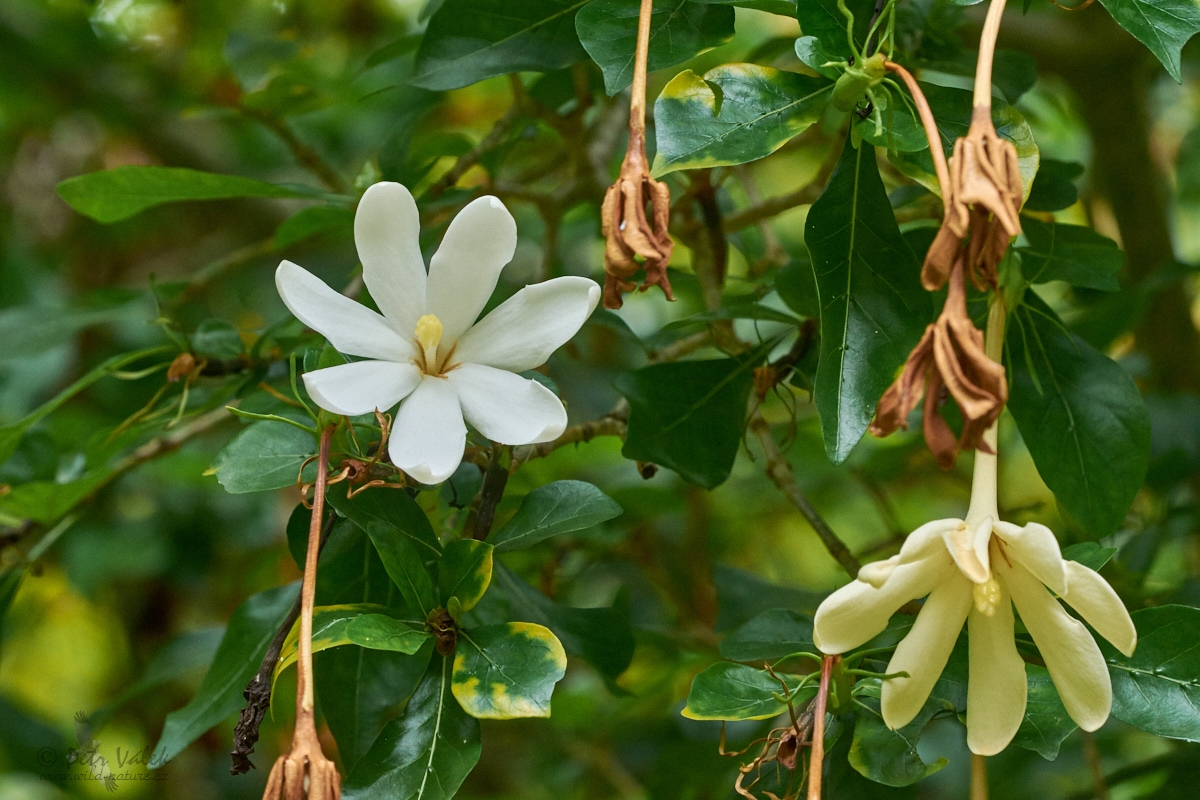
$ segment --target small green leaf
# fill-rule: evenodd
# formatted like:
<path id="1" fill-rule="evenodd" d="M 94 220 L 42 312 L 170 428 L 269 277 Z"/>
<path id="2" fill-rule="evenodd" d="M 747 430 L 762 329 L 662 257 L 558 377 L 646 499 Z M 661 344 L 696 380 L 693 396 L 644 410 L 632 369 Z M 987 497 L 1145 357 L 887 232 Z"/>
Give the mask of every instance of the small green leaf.
<path id="1" fill-rule="evenodd" d="M 898 730 L 890 730 L 882 719 L 880 704 L 881 685 L 878 679 L 869 679 L 855 685 L 856 715 L 849 760 L 852 767 L 863 776 L 882 784 L 898 787 L 911 785 L 940 770 L 950 762 L 944 757 L 931 764 L 926 764 L 917 752 L 918 739 L 930 720 L 939 715 L 955 713 L 954 703 L 932 695 L 913 721 Z"/>
<path id="2" fill-rule="evenodd" d="M 407 605 L 420 611 L 424 620 L 437 605 L 432 579 L 417 548 L 410 539 L 398 533 L 392 528 L 380 522 L 372 521 L 366 524 L 365 528 L 389 576 L 398 588 Z"/>
<path id="3" fill-rule="evenodd" d="M 301 210 L 283 222 L 276 230 L 274 241 L 275 249 L 280 250 L 316 235 L 339 230 L 350 232 L 353 226 L 354 212 L 350 209 L 326 206 L 313 206 Z"/>
<path id="4" fill-rule="evenodd" d="M 838 60 L 848 60 L 853 54 L 847 41 L 847 19 L 838 8 L 838 0 L 805 0 L 796 4 L 796 13 L 803 34 L 818 38 L 824 49 Z M 854 36 L 856 49 L 861 53 L 865 45 L 874 7 L 874 0 L 846 0 L 846 6 L 855 15 Z"/>
<path id="5" fill-rule="evenodd" d="M 1023 208 L 1027 211 L 1038 211 L 1049 212 L 1063 210 L 1075 204 L 1078 200 L 1078 190 L 1074 182 L 1084 173 L 1084 165 L 1076 163 L 1042 158 L 1028 198 Z"/>
<path id="6" fill-rule="evenodd" d="M 1081 542 L 1062 549 L 1062 555 L 1064 559 L 1075 561 L 1097 572 L 1118 552 L 1117 548 L 1104 547 L 1095 542 Z"/>
<path id="7" fill-rule="evenodd" d="M 874 148 L 866 144 L 855 150 L 847 140 L 841 159 L 825 190 L 810 210 L 805 226 L 805 241 L 812 256 L 821 310 L 821 344 L 814 389 L 827 455 L 834 464 L 843 463 L 866 431 L 878 402 L 932 317 L 932 301 L 919 283 L 920 265 L 900 233 L 879 173 Z"/>
<path id="8" fill-rule="evenodd" d="M 1196 742 L 1200 740 L 1200 644 L 1200 609 L 1177 605 L 1166 605 L 1137 611 L 1131 615 L 1138 633 L 1137 648 L 1132 657 L 1125 657 L 1103 640 L 1099 644 L 1109 666 L 1113 691 L 1113 717 L 1155 735 Z"/>
<path id="9" fill-rule="evenodd" d="M 727 636 L 720 644 L 720 652 L 723 657 L 732 661 L 751 662 L 774 661 L 799 652 L 817 653 L 817 649 L 812 640 L 813 621 L 810 617 L 788 609 L 772 609 L 760 614 Z"/>
<path id="10" fill-rule="evenodd" d="M 1115 242 L 1087 227 L 1055 223 L 1048 223 L 1025 216 L 1022 220 L 1023 233 L 1030 244 L 1017 249 L 1021 256 L 1022 274 L 1031 285 L 1059 279 L 1075 286 L 1113 292 L 1119 288 L 1116 273 L 1124 264 L 1124 254 Z"/>
<path id="11" fill-rule="evenodd" d="M 1053 311 L 1031 292 L 1026 293 L 1026 303 L 1010 315 L 1005 352 L 1012 388 L 1008 405 L 1041 477 L 1055 495 L 1061 507 L 1093 537 L 1104 537 L 1119 528 L 1145 476 L 1149 461 L 1150 433 L 1149 415 L 1134 380 L 1120 366 L 1076 336 L 1067 333 Z"/>
<path id="12" fill-rule="evenodd" d="M 1046 668 L 1026 663 L 1028 698 L 1024 716 L 1012 744 L 1036 752 L 1049 762 L 1057 758 L 1062 743 L 1077 727 L 1067 712 Z"/>
<path id="13" fill-rule="evenodd" d="M 686 705 L 681 713 L 686 718 L 700 720 L 755 720 L 775 717 L 787 710 L 787 704 L 779 698 L 784 696 L 784 683 L 791 696 L 793 705 L 803 707 L 803 702 L 816 695 L 816 684 L 812 683 L 804 689 L 800 689 L 801 677 L 789 674 L 780 674 L 778 680 L 762 669 L 728 662 L 718 662 L 697 674 L 692 683 Z"/>
<path id="14" fill-rule="evenodd" d="M 647 70 L 651 72 L 680 63 L 729 41 L 734 35 L 734 11 L 732 7 L 719 5 L 704 5 L 686 0 L 654 0 L 651 15 Z M 619 0 L 593 0 L 578 12 L 575 22 L 577 33 L 584 48 L 603 71 L 606 93 L 611 96 L 631 85 L 636 47 L 640 4 Z"/>
<path id="15" fill-rule="evenodd" d="M 430 19 L 416 57 L 414 85 L 433 90 L 444 90 L 460 88 L 490 77 L 521 71 L 551 71 L 587 58 L 575 31 L 575 15 L 589 0 L 522 0 L 518 4 L 507 0 L 446 0 Z"/>
<path id="16" fill-rule="evenodd" d="M 70 178 L 58 184 L 57 191 L 64 201 L 78 212 L 102 223 L 112 223 L 129 218 L 149 208 L 172 202 L 240 198 L 283 198 L 312 197 L 319 193 L 262 182 L 239 176 L 214 174 L 190 169 L 153 166 L 123 166 L 113 169 L 94 172 Z"/>
<path id="17" fill-rule="evenodd" d="M 1150 49 L 1177 83 L 1182 83 L 1181 68 L 1181 50 L 1194 34 L 1200 31 L 1200 9 L 1194 0 L 1100 0 L 1101 4 L 1119 24 Z"/>
<path id="18" fill-rule="evenodd" d="M 218 454 L 213 466 L 219 483 L 229 492 L 236 494 L 278 489 L 295 485 L 300 476 L 301 466 L 316 453 L 317 445 L 313 436 L 303 430 L 283 422 L 264 421 L 251 424 L 233 438 Z M 307 479 L 315 478 L 315 465 L 305 470 Z"/>
<path id="19" fill-rule="evenodd" d="M 453 598 L 457 598 L 461 611 L 465 612 L 474 607 L 484 595 L 490 583 L 493 569 L 493 545 L 472 539 L 460 539 L 447 544 L 438 567 L 440 592 L 443 606 Z"/>
<path id="20" fill-rule="evenodd" d="M 752 64 L 726 64 L 710 70 L 701 77 L 690 70 L 683 71 L 668 83 L 655 103 L 656 151 L 652 171 L 656 178 L 676 170 L 739 164 L 764 158 L 816 122 L 832 94 L 833 84 L 824 78 L 811 77 Z"/>
<path id="21" fill-rule="evenodd" d="M 358 493 L 352 498 L 347 498 L 344 492 L 328 492 L 327 500 L 338 512 L 364 529 L 373 521 L 411 540 L 423 558 L 433 558 L 441 553 L 441 545 L 426 515 L 413 499 L 403 491 L 384 488 L 372 488 Z"/>
<path id="22" fill-rule="evenodd" d="M 448 658 L 434 657 L 425 676 L 409 701 L 403 715 L 387 724 L 367 753 L 360 758 L 345 779 L 342 791 L 343 800 L 450 800 L 478 761 L 481 750 L 480 727 L 478 721 L 465 713 L 451 695 L 451 672 Z"/>
<path id="23" fill-rule="evenodd" d="M 512 622 L 460 631 L 454 658 L 452 691 L 465 712 L 478 719 L 509 719 L 531 717 L 550 717 L 553 688 L 565 673 L 566 656 L 563 646 L 547 627 L 527 622 Z"/>
<path id="24" fill-rule="evenodd" d="M 628 459 L 650 462 L 673 469 L 688 481 L 710 489 L 722 483 L 729 476 L 742 438 L 747 403 L 753 383 L 752 372 L 763 356 L 753 353 L 732 358 L 659 364 L 622 374 L 615 383 L 617 390 L 629 400 L 631 408 L 626 442 L 621 453 Z"/>
<path id="25" fill-rule="evenodd" d="M 361 603 L 317 607 L 313 609 L 312 649 L 314 653 L 350 644 L 370 649 L 414 654 L 432 637 L 423 627 L 423 620 L 404 619 L 405 612 L 375 604 Z M 274 672 L 273 683 L 284 670 L 297 662 L 300 621 L 297 619 L 284 642 Z"/>
<path id="26" fill-rule="evenodd" d="M 516 513 L 505 525 L 488 538 L 499 553 L 528 547 L 560 534 L 586 529 L 622 514 L 621 507 L 594 485 L 582 481 L 562 480 L 541 486 L 526 495 Z"/>

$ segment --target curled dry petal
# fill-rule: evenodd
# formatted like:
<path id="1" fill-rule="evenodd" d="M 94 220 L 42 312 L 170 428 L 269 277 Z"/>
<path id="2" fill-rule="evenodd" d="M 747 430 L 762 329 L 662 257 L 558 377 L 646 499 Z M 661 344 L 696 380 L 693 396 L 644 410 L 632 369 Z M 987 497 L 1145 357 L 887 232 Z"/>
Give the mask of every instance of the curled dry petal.
<path id="1" fill-rule="evenodd" d="M 341 778 L 333 762 L 324 756 L 318 745 L 315 750 L 301 746 L 295 747 L 292 752 L 279 758 L 271 770 L 264 793 L 264 800 L 341 800 Z"/>
<path id="2" fill-rule="evenodd" d="M 644 157 L 630 151 L 623 164 L 621 172 L 616 181 L 607 191 L 601 209 L 602 232 L 606 242 L 604 259 L 606 275 L 604 302 L 606 308 L 621 308 L 623 294 L 638 288 L 644 291 L 654 284 L 660 286 L 669 300 L 674 300 L 667 274 L 667 267 L 675 245 L 669 234 L 670 194 L 667 185 L 650 177 Z M 639 288 L 629 279 L 640 269 L 645 269 L 645 280 Z M 647 202 L 651 208 L 651 217 L 646 214 Z M 635 258 L 643 259 L 640 265 Z"/>

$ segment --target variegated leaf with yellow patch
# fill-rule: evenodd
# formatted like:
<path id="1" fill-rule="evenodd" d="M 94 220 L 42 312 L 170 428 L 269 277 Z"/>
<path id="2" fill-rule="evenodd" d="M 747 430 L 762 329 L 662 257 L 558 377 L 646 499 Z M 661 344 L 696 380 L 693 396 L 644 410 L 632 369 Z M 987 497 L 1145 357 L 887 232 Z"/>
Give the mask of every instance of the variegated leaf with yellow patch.
<path id="1" fill-rule="evenodd" d="M 459 632 L 453 665 L 452 691 L 465 711 L 476 718 L 507 719 L 526 717 L 549 717 L 553 687 L 565 674 L 566 656 L 562 644 L 548 628 L 533 623 L 514 622 Z"/>
<path id="2" fill-rule="evenodd" d="M 444 552 L 438 568 L 442 604 L 448 606 L 452 598 L 457 598 L 460 610 L 464 612 L 475 606 L 483 596 L 490 584 L 493 568 L 493 545 L 472 539 L 462 539 L 451 542 L 445 546 Z"/>

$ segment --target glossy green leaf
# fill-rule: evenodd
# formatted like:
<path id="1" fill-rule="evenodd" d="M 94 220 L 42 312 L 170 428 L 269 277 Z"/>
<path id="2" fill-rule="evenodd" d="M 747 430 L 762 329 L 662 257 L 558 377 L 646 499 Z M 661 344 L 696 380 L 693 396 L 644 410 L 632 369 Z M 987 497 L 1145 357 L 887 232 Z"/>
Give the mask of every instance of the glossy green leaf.
<path id="1" fill-rule="evenodd" d="M 755 617 L 724 638 L 719 647 L 722 657 L 734 661 L 749 662 L 774 661 L 799 652 L 818 653 L 817 649 L 812 640 L 813 626 L 812 618 L 789 609 L 771 609 Z"/>
<path id="2" fill-rule="evenodd" d="M 1095 571 L 1099 571 L 1118 552 L 1117 548 L 1104 547 L 1094 542 L 1082 542 L 1063 548 L 1062 555 L 1064 559 L 1075 561 Z"/>
<path id="3" fill-rule="evenodd" d="M 810 35 L 798 37 L 794 46 L 797 57 L 803 64 L 819 74 L 832 80 L 837 80 L 841 74 L 841 70 L 836 67 L 825 65 L 841 60 L 834 52 L 827 49 L 818 37 Z"/>
<path id="4" fill-rule="evenodd" d="M 1167 605 L 1135 611 L 1132 616 L 1138 635 L 1137 647 L 1132 657 L 1125 657 L 1103 640 L 1098 640 L 1109 666 L 1113 690 L 1112 715 L 1118 719 L 1155 735 L 1200 742 L 1200 609 L 1177 605 Z"/>
<path id="5" fill-rule="evenodd" d="M 317 443 L 312 435 L 292 425 L 274 421 L 260 421 L 250 425 L 235 436 L 217 455 L 213 467 L 219 483 L 230 493 L 237 494 L 278 489 L 295 485 L 300 476 L 301 465 L 317 453 Z M 308 480 L 315 478 L 315 463 L 304 471 Z"/>
<path id="6" fill-rule="evenodd" d="M 346 208 L 323 206 L 313 206 L 301 210 L 286 220 L 276 229 L 274 243 L 275 249 L 282 249 L 314 236 L 339 230 L 348 233 L 352 231 L 354 212 Z"/>
<path id="7" fill-rule="evenodd" d="M 375 522 L 411 540 L 423 558 L 431 558 L 441 553 L 441 545 L 426 515 L 413 499 L 404 491 L 382 488 L 373 488 L 361 492 L 348 499 L 344 492 L 330 491 L 326 500 L 341 514 L 365 529 L 370 523 Z"/>
<path id="8" fill-rule="evenodd" d="M 168 715 L 161 735 L 153 750 L 158 765 L 168 762 L 205 732 L 237 712 L 244 705 L 243 689 L 258 670 L 268 645 L 294 605 L 299 589 L 298 582 L 256 594 L 244 601 L 232 615 L 212 662 L 195 696 L 185 707 Z"/>
<path id="9" fill-rule="evenodd" d="M 561 68 L 587 58 L 575 32 L 575 16 L 589 0 L 522 0 L 518 4 L 506 0 L 446 0 L 430 19 L 416 57 L 416 73 L 412 80 L 415 85 L 432 90 L 456 89 L 490 77 L 518 71 L 549 71 Z"/>
<path id="10" fill-rule="evenodd" d="M 1191 37 L 1200 31 L 1200 7 L 1192 0 L 1099 0 L 1117 22 L 1151 50 L 1176 82 L 1182 82 L 1181 67 L 1181 50 Z"/>
<path id="11" fill-rule="evenodd" d="M 372 521 L 366 524 L 365 528 L 388 574 L 408 606 L 419 611 L 424 619 L 438 606 L 432 580 L 422 558 L 422 554 L 411 539 L 398 533 L 392 528 L 380 522 Z"/>
<path id="12" fill-rule="evenodd" d="M 1025 216 L 1022 220 L 1023 233 L 1030 244 L 1017 249 L 1021 256 L 1022 274 L 1029 283 L 1034 284 L 1060 280 L 1076 286 L 1112 292 L 1120 288 L 1115 274 L 1124 265 L 1124 254 L 1115 242 L 1088 227 L 1046 222 Z"/>
<path id="13" fill-rule="evenodd" d="M 835 465 L 844 462 L 866 430 L 879 400 L 933 315 L 931 301 L 919 282 L 920 265 L 901 235 L 878 171 L 874 148 L 866 144 L 855 150 L 848 142 L 825 191 L 812 207 L 805 225 L 805 241 L 812 256 L 821 310 L 821 345 L 814 390 L 827 455 Z"/>
<path id="14" fill-rule="evenodd" d="M 583 481 L 563 480 L 540 486 L 525 496 L 513 517 L 488 538 L 499 553 L 528 547 L 557 535 L 585 529 L 614 518 L 622 513 L 621 507 L 597 487 Z"/>
<path id="15" fill-rule="evenodd" d="M 724 5 L 764 11 L 771 13 L 788 17 L 795 18 L 797 5 L 796 0 L 691 0 L 700 5 Z"/>
<path id="16" fill-rule="evenodd" d="M 728 662 L 717 662 L 699 673 L 693 679 L 686 705 L 681 713 L 686 718 L 700 720 L 746 720 L 769 719 L 787 711 L 784 683 L 792 699 L 793 706 L 802 708 L 805 701 L 816 695 L 816 684 L 812 682 L 805 689 L 800 689 L 801 677 L 782 672 L 777 679 L 762 669 Z"/>
<path id="17" fill-rule="evenodd" d="M 565 673 L 566 655 L 562 644 L 548 628 L 534 623 L 511 622 L 460 631 L 454 656 L 452 689 L 455 697 L 468 714 L 479 719 L 510 719 L 528 717 L 550 717 L 553 688 Z"/>
<path id="18" fill-rule="evenodd" d="M 739 164 L 765 157 L 813 124 L 819 117 L 832 94 L 833 84 L 824 78 L 811 77 L 752 64 L 726 64 L 710 70 L 701 77 L 689 70 L 683 71 L 670 81 L 656 100 L 654 110 L 657 149 L 652 171 L 656 177 L 678 170 Z"/>
<path id="19" fill-rule="evenodd" d="M 805 0 L 796 4 L 796 13 L 803 35 L 818 37 L 824 49 L 839 60 L 848 60 L 852 54 L 847 37 L 847 19 L 839 10 L 837 0 Z M 855 16 L 854 35 L 856 49 L 861 52 L 865 43 L 874 7 L 874 0 L 846 0 L 846 5 Z"/>
<path id="20" fill-rule="evenodd" d="M 626 458 L 653 463 L 673 469 L 688 481 L 710 489 L 722 483 L 730 474 L 743 434 L 747 402 L 753 383 L 752 369 L 762 360 L 760 355 L 748 354 L 739 357 L 713 360 L 658 364 L 622 374 L 615 383 L 617 390 L 629 400 L 631 408 L 626 441 L 622 453 Z"/>
<path id="21" fill-rule="evenodd" d="M 465 612 L 474 607 L 484 595 L 491 581 L 493 568 L 493 544 L 471 539 L 460 539 L 447 544 L 438 567 L 441 599 L 443 605 L 448 604 L 452 598 L 457 598 L 461 610 Z"/>
<path id="22" fill-rule="evenodd" d="M 704 5 L 687 0 L 654 0 L 651 15 L 648 54 L 648 72 L 654 71 L 680 63 L 729 41 L 734 35 L 734 9 L 724 5 Z M 606 93 L 611 96 L 631 85 L 636 47 L 640 4 L 619 0 L 592 0 L 576 14 L 575 23 L 579 39 L 588 54 L 603 70 Z"/>
<path id="23" fill-rule="evenodd" d="M 1009 407 L 1041 477 L 1055 495 L 1061 507 L 1093 537 L 1107 536 L 1120 526 L 1146 474 L 1149 460 L 1150 430 L 1148 411 L 1132 378 L 1121 367 L 1077 337 L 1067 333 L 1053 311 L 1032 293 L 1026 293 L 1026 302 L 1010 315 L 1006 344 L 1006 358 L 1011 384 Z"/>
<path id="24" fill-rule="evenodd" d="M 1046 668 L 1031 664 L 1025 664 L 1028 686 L 1028 698 L 1024 716 L 1012 744 L 1035 752 L 1051 762 L 1057 758 L 1062 743 L 1077 727 L 1067 712 Z"/>
<path id="25" fill-rule="evenodd" d="M 343 782 L 342 800 L 450 800 L 478 761 L 481 750 L 479 722 L 465 713 L 451 694 L 451 668 L 449 659 L 435 656 L 425 676 L 410 700 L 403 715 L 387 724 L 367 753 L 358 761 Z"/>
<path id="26" fill-rule="evenodd" d="M 936 716 L 955 713 L 954 703 L 935 695 L 931 696 L 911 723 L 893 732 L 883 721 L 880 708 L 881 685 L 877 679 L 868 679 L 855 686 L 856 717 L 849 757 L 850 765 L 865 778 L 890 786 L 908 786 L 940 770 L 950 762 L 944 757 L 931 764 L 926 764 L 917 752 L 917 742 L 926 725 Z"/>
<path id="27" fill-rule="evenodd" d="M 94 172 L 70 178 L 58 184 L 57 191 L 64 201 L 78 212 L 102 223 L 112 223 L 129 218 L 149 208 L 172 202 L 240 198 L 282 198 L 313 197 L 316 192 L 267 183 L 239 176 L 214 174 L 190 169 L 153 166 L 123 166 L 113 169 Z"/>
<path id="28" fill-rule="evenodd" d="M 431 639 L 431 635 L 424 627 L 424 620 L 407 619 L 404 612 L 378 604 L 362 603 L 314 607 L 313 612 L 312 645 L 314 653 L 350 644 L 370 649 L 391 651 L 412 655 Z M 274 672 L 273 682 L 286 669 L 297 662 L 300 621 L 296 620 L 284 642 Z"/>
<path id="29" fill-rule="evenodd" d="M 1078 190 L 1074 182 L 1084 173 L 1084 165 L 1076 163 L 1042 158 L 1029 195 L 1023 208 L 1027 211 L 1038 211 L 1051 212 L 1068 208 L 1078 202 Z"/>

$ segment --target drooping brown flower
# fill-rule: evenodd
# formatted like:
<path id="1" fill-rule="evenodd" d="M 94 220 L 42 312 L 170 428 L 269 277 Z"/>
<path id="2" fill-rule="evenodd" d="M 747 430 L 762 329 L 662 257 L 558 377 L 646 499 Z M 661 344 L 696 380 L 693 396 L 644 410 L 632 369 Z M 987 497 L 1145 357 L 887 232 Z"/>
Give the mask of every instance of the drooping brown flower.
<path id="1" fill-rule="evenodd" d="M 945 284 L 954 266 L 961 258 L 973 284 L 980 290 L 997 286 L 997 265 L 1007 249 L 1011 238 L 1021 233 L 1019 214 L 1023 198 L 1023 189 L 1015 146 L 998 135 L 991 120 L 989 107 L 976 106 L 967 136 L 958 139 L 949 162 L 949 180 L 945 190 L 945 213 L 942 225 L 926 257 L 921 277 L 925 289 L 933 291 Z"/>
<path id="2" fill-rule="evenodd" d="M 341 778 L 333 762 L 324 756 L 314 728 L 298 726 L 291 752 L 279 758 L 272 768 L 264 793 L 264 800 L 340 800 L 341 794 Z"/>
<path id="3" fill-rule="evenodd" d="M 923 430 L 928 446 L 943 469 L 950 469 L 961 449 L 988 448 L 982 439 L 984 433 L 997 419 L 1007 401 L 1008 391 L 1004 367 L 986 355 L 983 335 L 967 314 L 964 264 L 962 257 L 950 267 L 949 292 L 943 311 L 934 324 L 928 326 L 921 340 L 908 357 L 901 374 L 880 399 L 870 433 L 883 438 L 898 429 L 907 429 L 907 417 L 924 397 Z M 956 438 L 939 410 L 948 393 L 957 402 L 963 421 L 962 435 Z"/>

